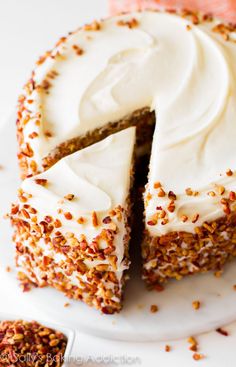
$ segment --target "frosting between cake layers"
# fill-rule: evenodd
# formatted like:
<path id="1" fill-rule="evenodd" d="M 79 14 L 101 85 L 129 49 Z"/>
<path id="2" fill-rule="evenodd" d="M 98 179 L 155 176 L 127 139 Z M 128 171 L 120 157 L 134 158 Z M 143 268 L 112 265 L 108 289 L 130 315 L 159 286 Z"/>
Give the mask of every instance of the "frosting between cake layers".
<path id="1" fill-rule="evenodd" d="M 59 50 L 61 55 L 49 58 L 35 71 L 35 81 L 39 84 L 43 81 L 50 70 L 55 70 L 58 74 L 52 82 L 49 93 L 35 91 L 32 95 L 33 102 L 28 106 L 33 111 L 42 113 L 42 124 L 38 129 L 39 137 L 30 141 L 35 153 L 34 159 L 39 163 L 57 145 L 68 139 L 85 134 L 108 123 L 119 119 L 135 110 L 148 106 L 156 112 L 157 122 L 153 140 L 148 187 L 148 191 L 152 197 L 146 208 L 146 222 L 148 222 L 159 206 L 166 207 L 170 201 L 167 197 L 159 198 L 156 191 L 153 187 L 156 182 L 161 182 L 166 192 L 173 191 L 177 196 L 175 213 L 169 213 L 169 221 L 165 226 L 159 222 L 154 226 L 148 228 L 151 234 L 158 235 L 177 230 L 193 232 L 196 225 L 201 225 L 205 220 L 212 221 L 224 215 L 219 195 L 212 197 L 207 194 L 217 185 L 225 185 L 226 192 L 236 188 L 236 176 L 226 177 L 225 172 L 230 167 L 234 172 L 236 167 L 235 157 L 236 129 L 234 125 L 236 114 L 236 47 L 234 43 L 225 41 L 211 30 L 215 23 L 205 23 L 195 26 L 187 20 L 172 14 L 147 12 L 119 16 L 103 21 L 101 30 L 96 32 L 81 30 L 68 37 L 67 41 L 54 50 L 55 55 Z M 118 20 L 129 20 L 133 18 L 138 21 L 138 26 L 132 29 L 126 26 L 117 25 Z M 200 215 L 197 224 L 190 220 L 183 223 L 180 218 L 185 214 L 190 218 L 196 214 Z M 188 187 L 200 192 L 197 197 L 188 197 L 184 191 Z M 25 139 L 35 128 L 35 124 L 27 124 L 24 130 Z M 73 45 L 78 45 L 85 52 L 79 56 L 74 52 Z M 108 206 L 109 197 L 103 195 L 100 205 Z M 45 137 L 44 132 L 49 130 L 53 137 Z M 89 201 L 85 203 L 90 210 L 94 203 Z"/>
<path id="2" fill-rule="evenodd" d="M 135 128 L 132 127 L 112 135 L 96 144 L 95 144 L 62 159 L 47 171 L 23 181 L 21 188 L 25 193 L 30 194 L 27 204 L 37 210 L 37 222 L 45 220 L 45 216 L 51 216 L 54 220 L 58 218 L 62 225 L 59 229 L 62 234 L 73 233 L 78 237 L 82 234 L 85 236 L 88 242 L 92 242 L 95 237 L 100 234 L 102 229 L 107 229 L 110 227 L 101 221 L 110 214 L 108 213 L 119 205 L 126 210 L 128 205 L 128 199 L 131 182 L 131 173 L 133 156 L 133 152 L 135 141 Z M 113 223 L 114 221 L 118 228 L 114 243 L 115 249 L 114 253 L 117 257 L 117 274 L 120 279 L 123 270 L 127 267 L 127 264 L 123 264 L 124 250 L 124 236 L 128 233 L 128 229 L 124 220 L 120 221 L 113 217 Z M 98 219 L 98 225 L 94 227 L 90 214 L 95 211 Z M 88 267 L 97 265 L 98 261 L 91 261 L 88 259 L 84 261 Z M 53 258 L 61 255 L 53 254 L 47 245 L 43 250 L 46 256 L 46 249 Z M 64 213 L 72 213 L 73 220 L 69 220 L 65 218 Z M 36 183 L 43 179 L 47 181 L 46 186 Z M 74 195 L 73 200 L 70 201 L 65 198 L 69 194 Z M 80 224 L 76 221 L 82 216 L 84 219 L 84 223 Z M 100 263 L 105 262 L 102 259 Z M 61 213 L 57 212 L 61 209 Z"/>

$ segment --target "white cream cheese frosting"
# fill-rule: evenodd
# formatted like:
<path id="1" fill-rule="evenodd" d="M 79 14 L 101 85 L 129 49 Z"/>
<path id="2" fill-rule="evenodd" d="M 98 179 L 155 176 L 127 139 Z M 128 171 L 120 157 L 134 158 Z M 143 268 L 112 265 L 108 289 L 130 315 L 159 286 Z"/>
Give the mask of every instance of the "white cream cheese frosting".
<path id="1" fill-rule="evenodd" d="M 72 233 L 79 238 L 81 234 L 86 237 L 87 241 L 90 243 L 101 233 L 102 229 L 109 229 L 109 224 L 104 223 L 103 219 L 108 216 L 110 212 L 119 206 L 126 210 L 128 205 L 128 199 L 131 183 L 134 145 L 135 143 L 135 127 L 131 127 L 118 133 L 111 135 L 107 138 L 95 144 L 62 159 L 47 171 L 23 181 L 21 188 L 29 197 L 26 204 L 37 210 L 37 223 L 44 221 L 46 216 L 59 219 L 62 225 L 59 229 L 63 235 Z M 120 221 L 115 218 L 112 219 L 118 229 L 114 239 L 114 253 L 117 257 L 117 276 L 120 280 L 123 270 L 129 265 L 123 263 L 124 253 L 124 238 L 128 233 L 129 229 L 124 218 Z M 41 246 L 45 254 L 57 259 L 58 262 L 62 255 L 55 254 L 49 246 L 45 246 L 42 239 Z M 97 265 L 99 261 L 91 261 L 88 258 L 85 262 L 88 267 Z M 98 224 L 94 226 L 91 214 L 96 211 Z M 71 220 L 66 219 L 65 213 L 69 213 L 73 216 Z M 73 200 L 65 199 L 69 195 L 73 195 Z M 78 219 L 82 217 L 84 222 L 79 224 Z M 107 259 L 100 261 L 100 263 L 107 263 Z M 46 185 L 39 184 L 43 179 Z"/>
<path id="2" fill-rule="evenodd" d="M 236 189 L 235 161 L 236 145 L 236 45 L 232 42 L 227 42 L 218 34 L 212 31 L 217 21 L 203 23 L 195 26 L 188 20 L 172 13 L 146 12 L 123 15 L 104 20 L 99 31 L 78 30 L 54 50 L 51 55 L 35 71 L 34 79 L 37 84 L 41 84 L 52 70 L 58 75 L 52 80 L 49 91 L 35 90 L 28 107 L 32 113 L 40 112 L 42 118 L 40 127 L 32 123 L 26 125 L 24 129 L 25 141 L 29 140 L 34 152 L 34 158 L 39 166 L 46 155 L 59 144 L 68 139 L 79 136 L 117 120 L 139 108 L 148 107 L 156 113 L 156 128 L 154 134 L 150 165 L 150 171 L 146 193 L 151 196 L 146 209 L 146 225 L 151 235 L 160 235 L 173 231 L 186 231 L 193 232 L 195 226 L 222 217 L 224 213 L 220 200 L 221 196 L 217 194 L 213 197 L 207 194 L 218 185 L 224 185 L 226 193 Z M 174 213 L 168 213 L 168 222 L 163 225 L 160 220 L 153 226 L 147 225 L 159 206 L 166 210 L 170 200 L 166 197 L 158 197 L 154 184 L 160 181 L 166 193 L 173 191 L 177 197 Z M 109 196 L 100 194 L 101 202 L 96 201 L 100 208 L 109 206 Z M 133 28 L 118 25 L 119 21 L 124 22 L 136 19 L 138 25 Z M 187 196 L 185 191 L 189 187 L 200 194 L 196 196 Z M 39 136 L 32 140 L 27 139 L 34 130 Z M 234 172 L 229 178 L 225 172 L 229 168 Z M 80 57 L 76 52 L 76 47 L 82 50 Z M 184 215 L 189 218 L 185 222 L 181 219 Z M 93 188 L 93 193 L 99 192 L 98 188 Z M 198 214 L 197 223 L 192 219 Z M 49 130 L 51 137 L 44 135 Z M 90 210 L 92 205 L 86 202 Z M 63 166 L 63 173 L 68 169 Z"/>

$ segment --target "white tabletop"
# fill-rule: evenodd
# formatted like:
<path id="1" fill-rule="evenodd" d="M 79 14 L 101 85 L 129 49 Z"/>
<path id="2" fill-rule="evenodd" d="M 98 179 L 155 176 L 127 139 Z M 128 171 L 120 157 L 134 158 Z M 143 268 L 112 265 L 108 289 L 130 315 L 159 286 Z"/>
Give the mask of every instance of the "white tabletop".
<path id="1" fill-rule="evenodd" d="M 16 104 L 17 96 L 20 92 L 22 86 L 29 76 L 30 72 L 33 68 L 35 60 L 46 50 L 51 48 L 59 37 L 74 29 L 79 25 L 104 16 L 108 13 L 106 0 L 0 0 L 0 42 L 1 46 L 0 57 L 0 125 L 5 121 L 7 116 L 11 114 Z M 199 336 L 200 352 L 206 355 L 206 359 L 196 363 L 192 358 L 192 353 L 188 349 L 187 340 L 170 342 L 172 349 L 169 354 L 164 351 L 165 343 L 131 343 L 100 339 L 77 332 L 73 355 L 78 360 L 78 365 L 89 366 L 120 366 L 124 365 L 170 367 L 189 367 L 199 365 L 210 367 L 232 367 L 236 365 L 236 356 L 234 352 L 236 340 L 236 323 L 226 327 L 231 336 L 225 337 L 215 332 Z M 12 290 L 5 286 L 8 275 L 1 266 L 0 271 L 0 312 L 7 312 L 29 314 L 36 318 L 44 319 L 45 315 L 38 309 L 32 309 L 31 305 L 21 300 L 20 291 Z"/>

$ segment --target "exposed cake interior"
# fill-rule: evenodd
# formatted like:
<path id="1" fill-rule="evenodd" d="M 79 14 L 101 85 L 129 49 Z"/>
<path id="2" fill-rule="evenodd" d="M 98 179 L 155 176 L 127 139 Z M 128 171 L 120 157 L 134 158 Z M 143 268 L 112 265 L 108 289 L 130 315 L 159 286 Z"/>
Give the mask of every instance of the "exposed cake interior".
<path id="1" fill-rule="evenodd" d="M 14 239 L 16 243 L 17 255 L 17 263 L 32 281 L 40 286 L 49 285 L 61 290 L 69 297 L 82 300 L 106 313 L 113 313 L 119 311 L 121 307 L 122 288 L 124 283 L 124 271 L 129 268 L 130 206 L 130 192 L 132 185 L 132 172 L 135 138 L 135 126 L 109 136 L 109 137 L 61 160 L 48 170 L 23 182 L 19 194 L 19 204 L 12 207 L 11 218 L 15 230 Z"/>
<path id="2" fill-rule="evenodd" d="M 140 157 L 144 155 L 150 155 L 152 139 L 155 123 L 155 113 L 151 112 L 149 108 L 144 108 L 134 112 L 118 121 L 112 122 L 107 124 L 101 128 L 98 128 L 90 132 L 83 136 L 79 136 L 64 142 L 51 151 L 43 160 L 43 168 L 47 169 L 64 157 L 68 155 L 84 148 L 102 140 L 111 135 L 124 129 L 134 126 L 136 127 L 136 157 Z"/>

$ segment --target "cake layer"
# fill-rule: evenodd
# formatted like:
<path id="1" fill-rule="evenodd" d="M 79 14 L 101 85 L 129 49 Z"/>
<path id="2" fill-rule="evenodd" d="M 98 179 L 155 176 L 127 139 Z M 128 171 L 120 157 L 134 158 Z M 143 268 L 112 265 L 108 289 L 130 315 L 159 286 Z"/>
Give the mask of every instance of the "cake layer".
<path id="1" fill-rule="evenodd" d="M 129 196 L 132 183 L 132 169 L 135 138 L 135 128 L 133 127 L 109 136 L 108 138 L 66 157 L 45 172 L 25 180 L 19 191 L 19 202 L 12 207 L 11 218 L 15 231 L 14 239 L 16 244 L 17 258 L 17 263 L 32 281 L 41 286 L 50 285 L 62 291 L 67 295 L 76 299 L 80 299 L 106 313 L 112 313 L 118 311 L 121 307 L 122 288 L 124 281 L 123 273 L 129 266 L 128 258 L 130 202 Z"/>

